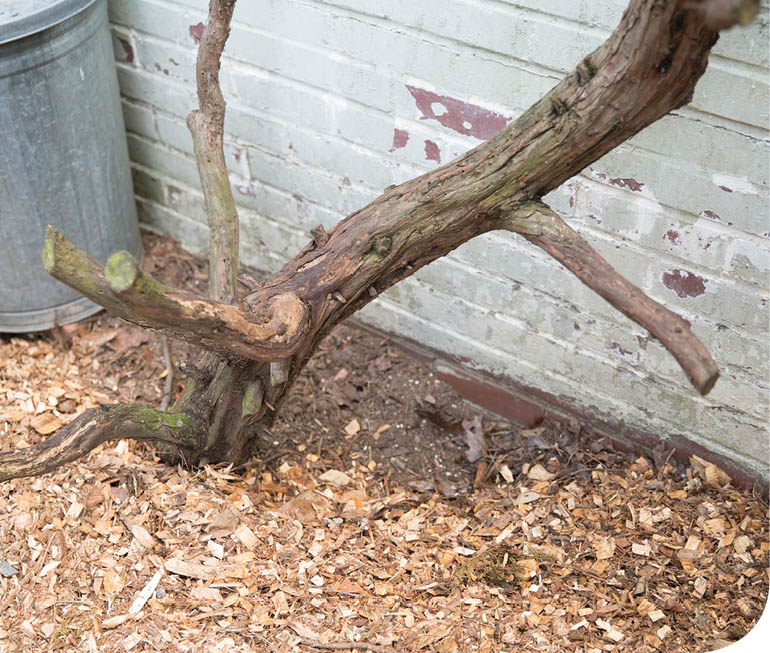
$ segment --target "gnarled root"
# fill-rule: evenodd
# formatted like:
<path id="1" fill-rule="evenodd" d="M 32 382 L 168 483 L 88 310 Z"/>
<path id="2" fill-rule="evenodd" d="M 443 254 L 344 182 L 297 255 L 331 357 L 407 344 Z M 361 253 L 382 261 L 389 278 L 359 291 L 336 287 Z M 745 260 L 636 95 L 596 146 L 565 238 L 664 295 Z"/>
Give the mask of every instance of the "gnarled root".
<path id="1" fill-rule="evenodd" d="M 101 406 L 85 412 L 44 442 L 18 450 L 0 453 L 0 482 L 10 479 L 44 474 L 83 456 L 104 442 L 123 438 L 155 441 L 182 448 L 195 446 L 199 438 L 199 429 L 196 423 L 185 414 L 159 411 L 132 404 L 118 404 L 110 406 Z"/>

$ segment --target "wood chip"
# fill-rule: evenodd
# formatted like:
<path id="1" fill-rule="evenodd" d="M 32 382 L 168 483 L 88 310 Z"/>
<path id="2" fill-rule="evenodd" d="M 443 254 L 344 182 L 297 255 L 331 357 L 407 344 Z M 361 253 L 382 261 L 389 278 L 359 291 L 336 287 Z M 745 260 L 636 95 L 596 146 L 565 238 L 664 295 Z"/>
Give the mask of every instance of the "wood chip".
<path id="1" fill-rule="evenodd" d="M 556 475 L 547 471 L 541 464 L 537 464 L 532 466 L 527 473 L 527 477 L 532 480 L 541 481 L 548 481 L 553 479 Z"/>
<path id="2" fill-rule="evenodd" d="M 343 487 L 351 484 L 352 480 L 348 475 L 341 471 L 332 469 L 327 471 L 319 477 L 319 481 L 338 487 Z"/>
<path id="3" fill-rule="evenodd" d="M 241 524 L 234 532 L 234 537 L 245 546 L 252 549 L 256 547 L 259 541 L 252 530 L 244 524 Z"/>
<path id="4" fill-rule="evenodd" d="M 63 424 L 61 420 L 51 413 L 47 412 L 33 416 L 30 421 L 30 426 L 38 433 L 42 435 L 48 435 L 60 429 Z"/>
<path id="5" fill-rule="evenodd" d="M 222 570 L 209 566 L 187 562 L 178 558 L 172 558 L 164 562 L 165 571 L 187 577 L 208 580 L 217 576 L 217 572 Z"/>
<path id="6" fill-rule="evenodd" d="M 632 543 L 632 552 L 636 555 L 646 556 L 650 556 L 651 552 L 651 548 L 648 542 L 645 539 L 644 543 Z"/>
<path id="7" fill-rule="evenodd" d="M 138 614 L 157 589 L 162 576 L 162 573 L 159 569 L 151 578 L 137 595 L 129 608 L 129 614 Z"/>
<path id="8" fill-rule="evenodd" d="M 613 537 L 595 537 L 592 541 L 597 560 L 603 560 L 612 558 L 615 551 L 616 545 Z"/>
<path id="9" fill-rule="evenodd" d="M 151 534 L 141 525 L 133 524 L 130 528 L 132 534 L 137 541 L 144 547 L 148 549 L 152 549 L 155 543 L 155 541 Z"/>
<path id="10" fill-rule="evenodd" d="M 7 641 L 23 648 L 97 651 L 201 650 L 217 652 L 316 648 L 300 640 L 350 650 L 480 651 L 553 650 L 575 653 L 638 648 L 639 652 L 710 650 L 751 630 L 768 598 L 769 525 L 763 498 L 726 482 L 719 471 L 695 459 L 684 476 L 674 462 L 653 464 L 648 456 L 630 460 L 591 438 L 577 447 L 541 447 L 548 434 L 541 426 L 529 438 L 520 435 L 516 427 L 484 416 L 469 428 L 475 440 L 464 439 L 462 420 L 477 413 L 436 382 L 435 369 L 422 372 L 390 344 L 375 338 L 359 358 L 367 363 L 354 369 L 355 334 L 343 346 L 332 336 L 297 382 L 296 398 L 286 403 L 271 432 L 274 449 L 238 471 L 220 465 L 193 469 L 166 466 L 149 456 L 146 443 L 108 443 L 78 461 L 39 478 L 9 480 L 0 494 L 0 650 Z M 116 323 L 105 315 L 76 327 L 94 338 L 84 345 L 75 332 L 66 349 L 45 333 L 32 339 L 6 335 L 0 339 L 0 447 L 6 452 L 44 438 L 29 422 L 58 415 L 63 424 L 99 402 L 134 401 L 155 405 L 162 393 L 160 344 L 152 334 L 145 343 L 106 332 Z M 504 545 L 510 566 L 502 578 L 493 565 L 455 585 L 455 572 L 485 552 Z M 368 364 L 395 403 L 356 400 L 360 394 L 350 380 L 365 376 Z M 425 405 L 445 412 L 445 426 L 410 419 L 416 388 Z M 548 426 L 547 431 L 582 433 L 583 425 Z M 465 451 L 483 452 L 467 476 Z M 397 456 L 402 443 L 419 445 L 413 454 Z M 347 434 L 353 410 L 360 430 Z M 362 378 L 364 394 L 380 390 Z M 435 467 L 434 455 L 442 456 L 446 467 Z M 179 263 L 173 256 L 164 262 L 170 268 Z M 331 381 L 343 365 L 349 372 Z M 373 437 L 360 437 L 367 425 Z"/>

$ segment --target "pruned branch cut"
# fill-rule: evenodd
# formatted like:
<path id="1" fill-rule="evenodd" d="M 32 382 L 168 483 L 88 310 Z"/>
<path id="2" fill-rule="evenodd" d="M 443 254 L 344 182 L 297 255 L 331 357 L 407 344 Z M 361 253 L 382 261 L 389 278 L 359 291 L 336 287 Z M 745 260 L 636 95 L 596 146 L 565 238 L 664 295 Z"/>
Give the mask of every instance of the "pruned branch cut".
<path id="1" fill-rule="evenodd" d="M 43 257 L 47 271 L 57 279 L 69 285 L 123 319 L 200 346 L 222 355 L 269 362 L 283 359 L 297 349 L 308 326 L 307 309 L 294 293 L 285 293 L 274 297 L 270 303 L 247 312 L 242 311 L 232 305 L 211 300 L 163 285 L 142 272 L 137 262 L 129 252 L 115 252 L 104 267 L 64 238 L 57 230 L 48 227 Z"/>

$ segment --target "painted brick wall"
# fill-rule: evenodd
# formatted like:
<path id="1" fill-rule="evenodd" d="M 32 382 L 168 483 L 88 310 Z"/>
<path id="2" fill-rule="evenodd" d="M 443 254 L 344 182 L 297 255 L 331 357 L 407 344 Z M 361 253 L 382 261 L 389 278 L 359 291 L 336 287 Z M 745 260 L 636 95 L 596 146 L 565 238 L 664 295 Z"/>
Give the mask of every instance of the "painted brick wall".
<path id="1" fill-rule="evenodd" d="M 608 423 L 693 440 L 756 472 L 768 473 L 768 326 L 769 272 L 768 3 L 753 27 L 723 34 L 691 105 L 666 117 L 583 172 L 546 199 L 617 268 L 650 295 L 685 316 L 719 362 L 723 376 L 707 399 L 697 396 L 674 361 L 663 348 L 538 250 L 513 234 L 493 233 L 478 238 L 399 285 L 359 315 L 366 322 L 466 360 L 468 366 L 551 394 L 571 405 L 596 412 Z M 242 261 L 264 270 L 274 270 L 307 243 L 309 229 L 319 223 L 328 227 L 377 196 L 389 184 L 399 183 L 444 163 L 490 136 L 525 109 L 606 38 L 622 14 L 625 0 L 240 0 L 225 53 L 221 83 L 228 102 L 226 155 L 242 217 Z M 184 118 L 195 104 L 192 79 L 196 45 L 205 16 L 206 0 L 110 0 L 111 18 L 138 204 L 143 223 L 176 236 L 192 250 L 202 250 L 208 242 L 201 197 Z"/>

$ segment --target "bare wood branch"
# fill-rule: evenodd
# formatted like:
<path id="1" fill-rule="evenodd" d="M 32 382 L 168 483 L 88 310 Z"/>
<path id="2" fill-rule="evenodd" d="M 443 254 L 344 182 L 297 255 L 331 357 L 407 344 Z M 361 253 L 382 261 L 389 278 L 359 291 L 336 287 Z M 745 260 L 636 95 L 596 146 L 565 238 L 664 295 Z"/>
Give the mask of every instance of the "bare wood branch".
<path id="1" fill-rule="evenodd" d="M 96 261 L 63 237 L 57 230 L 48 227 L 43 256 L 46 268 L 51 275 L 75 289 L 123 319 L 187 341 L 223 355 L 241 357 L 252 360 L 277 361 L 287 357 L 296 349 L 307 327 L 307 308 L 294 294 L 286 293 L 274 298 L 270 304 L 254 313 L 246 313 L 231 305 L 207 299 L 163 285 L 142 272 L 133 256 L 127 252 L 118 252 L 112 255 L 104 268 Z"/>
<path id="2" fill-rule="evenodd" d="M 506 221 L 501 222 L 505 228 L 520 233 L 528 240 L 544 250 L 577 276 L 583 283 L 595 291 L 619 311 L 646 329 L 665 346 L 676 359 L 696 389 L 704 396 L 712 389 L 719 375 L 718 367 L 702 343 L 692 332 L 688 322 L 646 295 L 643 291 L 624 278 L 579 235 L 573 230 L 551 209 L 541 202 L 525 204 Z"/>
<path id="3" fill-rule="evenodd" d="M 210 232 L 209 260 L 210 264 L 209 297 L 230 304 L 237 296 L 237 282 L 239 255 L 239 225 L 237 211 L 229 181 L 224 157 L 223 142 L 225 103 L 219 84 L 219 75 L 222 53 L 229 33 L 235 0 L 210 0 L 208 19 L 198 49 L 196 73 L 199 108 L 189 114 L 187 123 L 193 138 L 194 150 L 202 187 Z"/>
<path id="4" fill-rule="evenodd" d="M 177 447 L 195 447 L 199 436 L 199 428 L 186 414 L 158 411 L 137 405 L 119 404 L 99 407 L 85 412 L 42 443 L 14 451 L 0 453 L 0 482 L 15 478 L 44 474 L 81 457 L 104 442 L 123 438 L 160 442 Z"/>

